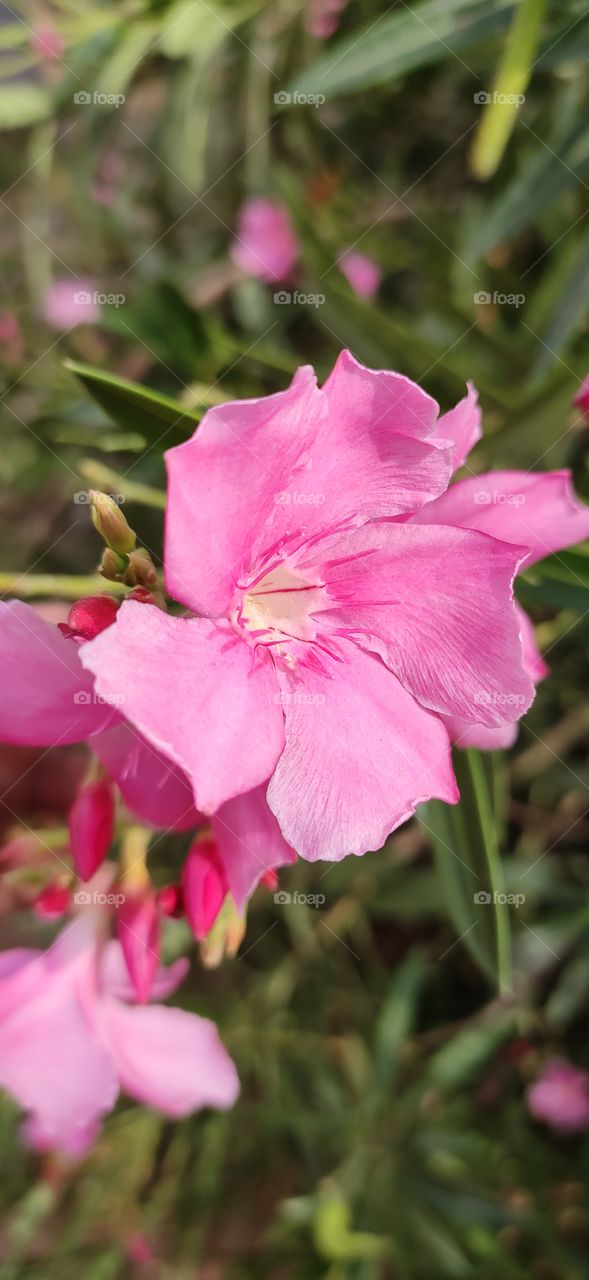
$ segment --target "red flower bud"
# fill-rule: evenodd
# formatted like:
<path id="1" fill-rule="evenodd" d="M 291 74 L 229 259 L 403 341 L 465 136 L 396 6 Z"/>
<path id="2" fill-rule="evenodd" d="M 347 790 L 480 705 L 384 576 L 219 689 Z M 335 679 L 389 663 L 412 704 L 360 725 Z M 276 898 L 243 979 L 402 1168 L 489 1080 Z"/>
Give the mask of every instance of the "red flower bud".
<path id="1" fill-rule="evenodd" d="M 68 616 L 68 622 L 58 624 L 59 628 L 66 637 L 78 640 L 91 640 L 114 622 L 120 603 L 112 597 L 106 595 L 81 598 L 71 609 Z"/>
<path id="2" fill-rule="evenodd" d="M 104 860 L 114 835 L 115 808 L 113 790 L 110 783 L 103 779 L 83 786 L 80 790 L 69 813 L 70 847 L 76 871 L 82 880 L 89 880 Z"/>
<path id="3" fill-rule="evenodd" d="M 260 884 L 264 885 L 270 892 L 274 892 L 277 890 L 279 882 L 277 873 L 274 869 L 270 869 L 261 876 L 260 880 Z"/>
<path id="4" fill-rule="evenodd" d="M 58 880 L 54 880 L 46 885 L 33 904 L 33 910 L 38 917 L 44 920 L 53 920 L 59 918 L 69 907 L 71 898 L 70 889 Z"/>
<path id="5" fill-rule="evenodd" d="M 215 922 L 229 889 L 226 873 L 215 842 L 211 839 L 197 840 L 191 846 L 184 865 L 182 884 L 186 915 L 197 941 L 204 939 Z"/>
<path id="6" fill-rule="evenodd" d="M 156 894 L 156 900 L 158 908 L 164 916 L 175 918 L 181 918 L 184 914 L 184 905 L 182 889 L 179 884 L 169 884 L 159 889 Z"/>

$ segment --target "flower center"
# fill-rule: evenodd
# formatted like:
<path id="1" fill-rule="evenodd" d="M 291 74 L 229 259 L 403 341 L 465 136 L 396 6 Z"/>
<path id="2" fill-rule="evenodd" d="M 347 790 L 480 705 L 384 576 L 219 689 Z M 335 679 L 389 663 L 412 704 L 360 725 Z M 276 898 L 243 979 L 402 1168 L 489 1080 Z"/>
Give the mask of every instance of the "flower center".
<path id="1" fill-rule="evenodd" d="M 312 641 L 316 635 L 315 612 L 325 605 L 325 590 L 323 584 L 314 578 L 294 569 L 288 562 L 282 561 L 241 587 L 232 618 L 235 624 L 240 630 L 247 632 L 256 643 L 278 646 L 280 656 L 286 657 L 284 646 L 293 640 Z"/>

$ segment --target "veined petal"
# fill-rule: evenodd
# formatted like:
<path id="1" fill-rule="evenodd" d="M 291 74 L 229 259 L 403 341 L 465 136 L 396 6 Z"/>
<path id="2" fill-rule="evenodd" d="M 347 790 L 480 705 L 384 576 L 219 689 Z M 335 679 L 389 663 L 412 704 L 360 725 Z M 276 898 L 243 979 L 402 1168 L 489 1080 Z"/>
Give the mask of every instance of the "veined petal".
<path id="1" fill-rule="evenodd" d="M 112 707 L 96 702 L 93 679 L 81 666 L 79 649 L 72 641 L 65 639 L 56 626 L 43 619 L 33 608 L 18 600 L 7 603 L 0 602 L 0 664 L 2 671 L 2 698 L 0 708 L 0 740 L 21 745 L 42 746 L 64 745 L 85 740 L 90 734 L 108 726 L 117 717 Z"/>
<path id="2" fill-rule="evenodd" d="M 521 559 L 523 550 L 475 531 L 432 525 L 427 527 L 380 521 L 321 545 L 324 563 L 318 566 L 334 606 L 315 615 L 323 629 L 330 628 L 355 636 L 380 654 L 408 691 L 425 707 L 442 714 L 450 714 L 492 726 L 519 719 L 533 699 L 533 683 L 524 668 L 519 625 L 512 596 L 512 581 Z"/>
<path id="3" fill-rule="evenodd" d="M 414 515 L 410 523 L 443 524 L 481 530 L 502 541 L 528 548 L 522 569 L 543 558 L 589 537 L 589 508 L 578 502 L 574 493 L 570 471 L 542 473 L 515 471 L 497 471 L 462 480 L 449 488 L 446 493 Z"/>
<path id="4" fill-rule="evenodd" d="M 226 800 L 261 783 L 270 776 L 284 743 L 283 713 L 277 696 L 278 688 L 272 662 L 240 638 L 230 626 L 222 627 L 206 619 L 173 618 L 157 608 L 129 601 L 120 608 L 116 624 L 81 648 L 82 663 L 94 672 L 99 692 L 120 699 L 125 715 L 156 748 L 177 764 L 192 781 L 197 807 L 205 813 L 215 812 Z"/>
<path id="5" fill-rule="evenodd" d="M 390 832 L 412 815 L 417 804 L 433 797 L 455 804 L 458 794 L 452 769 L 449 738 L 439 718 L 422 709 L 379 658 L 343 640 L 339 649 L 344 659 L 329 676 L 311 671 L 304 672 L 305 699 L 295 698 L 286 711 L 286 744 L 268 788 L 268 802 L 287 841 L 303 858 L 335 860 L 381 847 Z"/>

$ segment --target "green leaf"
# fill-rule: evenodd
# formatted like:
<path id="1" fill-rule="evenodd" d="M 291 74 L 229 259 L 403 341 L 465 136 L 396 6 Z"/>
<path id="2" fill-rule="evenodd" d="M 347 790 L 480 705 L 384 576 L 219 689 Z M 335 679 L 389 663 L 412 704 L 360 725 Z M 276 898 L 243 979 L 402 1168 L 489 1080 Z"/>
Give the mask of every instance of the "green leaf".
<path id="1" fill-rule="evenodd" d="M 391 81 L 409 71 L 451 58 L 457 50 L 466 49 L 477 42 L 488 38 L 505 27 L 516 0 L 427 0 L 412 11 L 405 5 L 377 22 L 372 21 L 365 30 L 336 43 L 327 55 L 309 68 L 289 86 L 292 92 L 325 94 L 328 98 Z"/>
<path id="2" fill-rule="evenodd" d="M 147 439 L 166 441 L 166 447 L 185 440 L 198 422 L 198 417 L 171 398 L 127 380 L 93 367 L 66 359 L 65 366 L 78 377 L 90 394 L 111 418 L 126 431 L 140 431 Z"/>
<path id="3" fill-rule="evenodd" d="M 417 814 L 430 836 L 447 911 L 460 937 L 489 979 L 504 993 L 511 988 L 511 943 L 509 915 L 499 850 L 498 829 L 501 823 L 492 798 L 497 789 L 491 786 L 488 771 L 492 766 L 477 750 L 454 751 L 454 767 L 461 798 L 457 806 L 448 806 L 433 800 Z"/>
<path id="4" fill-rule="evenodd" d="M 379 1088 L 384 1092 L 389 1090 L 397 1070 L 400 1050 L 415 1026 L 418 1002 L 425 976 L 424 958 L 416 951 L 412 951 L 397 969 L 393 977 L 376 1023 L 374 1049 L 374 1069 Z"/>
<path id="5" fill-rule="evenodd" d="M 479 179 L 487 179 L 496 171 L 515 123 L 530 77 L 539 40 L 547 0 L 521 0 L 506 42 L 504 52 L 493 85 L 491 100 L 487 102 L 472 150 L 472 170 Z"/>
<path id="6" fill-rule="evenodd" d="M 0 130 L 7 130 L 25 127 L 35 124 L 47 119 L 51 112 L 51 97 L 45 89 L 32 83 L 13 83 L 0 86 Z"/>

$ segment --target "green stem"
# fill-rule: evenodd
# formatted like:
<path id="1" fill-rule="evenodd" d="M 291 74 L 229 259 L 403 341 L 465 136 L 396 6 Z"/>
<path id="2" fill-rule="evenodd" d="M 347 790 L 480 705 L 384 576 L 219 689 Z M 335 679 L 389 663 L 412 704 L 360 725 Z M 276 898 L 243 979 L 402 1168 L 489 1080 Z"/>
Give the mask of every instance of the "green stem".
<path id="1" fill-rule="evenodd" d="M 43 597 L 74 599 L 89 595 L 107 593 L 121 596 L 127 594 L 128 588 L 122 583 L 108 581 L 100 575 L 29 574 L 24 571 L 22 573 L 8 572 L 0 572 L 0 596 L 10 595 L 25 599 Z"/>

